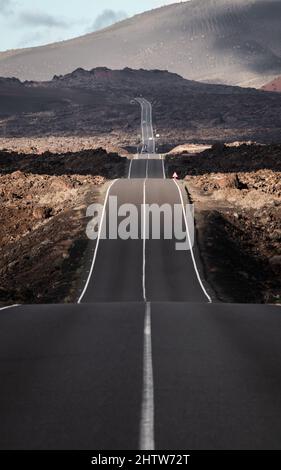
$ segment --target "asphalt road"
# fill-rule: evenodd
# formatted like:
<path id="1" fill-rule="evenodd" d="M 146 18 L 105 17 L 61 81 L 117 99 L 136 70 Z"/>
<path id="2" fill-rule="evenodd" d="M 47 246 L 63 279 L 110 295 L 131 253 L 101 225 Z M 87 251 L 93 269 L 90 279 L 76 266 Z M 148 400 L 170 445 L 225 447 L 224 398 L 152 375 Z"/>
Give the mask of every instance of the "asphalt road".
<path id="1" fill-rule="evenodd" d="M 137 240 L 99 240 L 92 243 L 91 263 L 84 288 L 76 305 L 48 305 L 18 306 L 0 310 L 0 449 L 17 449 L 166 450 L 227 449 L 281 449 L 281 378 L 280 307 L 259 305 L 225 305 L 216 302 L 210 286 L 206 285 L 196 242 L 192 250 L 180 252 L 175 250 L 175 239 L 165 240 L 163 219 L 160 225 L 160 240 L 143 238 L 144 227 L 140 222 Z M 187 197 L 180 183 L 166 179 L 162 157 L 151 152 L 136 157 L 131 163 L 128 178 L 112 182 L 107 192 L 103 223 L 109 223 L 109 196 L 117 196 L 117 208 L 126 203 L 135 204 L 139 223 L 144 210 L 143 204 L 186 204 Z M 144 143 L 149 144 L 150 133 L 144 130 Z M 182 216 L 182 225 L 189 234 L 190 227 Z M 150 109 L 143 103 L 143 114 Z M 152 119 L 145 119 L 149 124 L 152 130 Z"/>
<path id="2" fill-rule="evenodd" d="M 152 113 L 152 107 L 151 103 L 144 98 L 136 98 L 136 101 L 140 104 L 141 108 L 141 119 L 142 141 L 142 152 L 146 152 L 151 154 L 155 154 L 155 146 L 156 148 L 153 128 Z"/>
<path id="3" fill-rule="evenodd" d="M 49 449 L 134 450 L 139 448 L 140 428 L 142 400 L 144 303 L 113 303 L 49 306 L 23 306 L 1 312 L 0 327 L 0 449 Z M 156 449 L 186 450 L 207 449 L 280 449 L 281 435 L 281 382 L 280 309 L 276 307 L 165 302 L 151 304 L 153 373 L 154 377 L 154 436 Z"/>
<path id="4" fill-rule="evenodd" d="M 164 178 L 164 164 L 163 159 L 159 158 L 139 159 L 132 160 L 131 179 L 116 181 L 110 190 L 107 205 L 107 215 L 110 195 L 117 197 L 118 207 L 127 203 L 132 203 L 138 209 L 139 227 L 137 240 L 108 239 L 100 241 L 96 255 L 94 267 L 89 279 L 89 283 L 81 301 L 86 302 L 101 302 L 140 301 L 144 300 L 153 301 L 209 301 L 198 281 L 190 251 L 182 252 L 175 249 L 176 241 L 174 237 L 169 240 L 164 240 L 164 221 L 162 220 L 159 240 L 147 239 L 145 245 L 146 253 L 143 253 L 142 227 L 140 223 L 144 200 L 147 204 L 155 203 L 160 205 L 168 203 L 172 206 L 176 204 L 181 205 L 179 190 L 175 182 Z M 196 265 L 200 272 L 201 279 L 203 279 L 203 271 L 201 267 L 200 259 L 197 255 Z M 109 217 L 105 217 L 104 221 L 109 227 Z M 144 298 L 143 283 L 145 283 L 146 299 Z M 97 243 L 93 242 L 93 253 Z M 183 191 L 183 198 L 187 199 Z M 145 261 L 145 270 L 142 269 Z"/>

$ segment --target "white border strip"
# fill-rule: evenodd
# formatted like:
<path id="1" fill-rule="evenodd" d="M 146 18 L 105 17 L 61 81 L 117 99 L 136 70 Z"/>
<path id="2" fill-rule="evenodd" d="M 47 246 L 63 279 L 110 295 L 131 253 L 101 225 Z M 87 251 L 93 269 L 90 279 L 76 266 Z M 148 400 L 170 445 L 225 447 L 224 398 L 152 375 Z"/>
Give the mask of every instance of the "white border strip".
<path id="1" fill-rule="evenodd" d="M 174 181 L 178 189 L 180 196 L 183 212 L 186 228 L 189 243 L 191 255 L 195 271 L 200 285 L 207 299 L 208 299 L 209 303 L 213 303 L 211 298 L 207 292 L 204 286 L 199 273 L 196 262 L 192 246 L 190 234 L 187 220 L 185 211 L 183 198 L 181 190 L 179 185 L 177 181 L 174 179 Z"/>
<path id="2" fill-rule="evenodd" d="M 143 124 L 144 116 L 144 104 L 141 98 L 135 98 L 135 101 L 139 103 L 141 107 L 141 123 L 142 139 L 142 148 L 141 153 L 143 152 L 144 148 L 144 128 Z"/>
<path id="3" fill-rule="evenodd" d="M 154 423 L 154 386 L 153 373 L 152 350 L 151 314 L 151 304 L 148 302 L 145 307 L 144 334 L 144 346 L 143 369 L 143 390 L 141 414 L 140 437 L 140 450 L 144 451 L 147 450 L 155 450 Z"/>
<path id="4" fill-rule="evenodd" d="M 143 189 L 143 268 L 142 277 L 143 295 L 143 299 L 146 303 L 147 298 L 146 297 L 146 180 L 144 180 Z"/>
<path id="5" fill-rule="evenodd" d="M 166 179 L 166 175 L 164 163 L 164 159 L 162 157 L 162 161 L 163 173 L 163 178 Z"/>
<path id="6" fill-rule="evenodd" d="M 107 202 L 109 194 L 110 191 L 112 187 L 119 179 L 115 179 L 115 180 L 111 182 L 110 186 L 108 187 L 104 203 L 101 219 L 95 249 L 91 267 L 88 278 L 82 293 L 80 297 L 79 298 L 77 303 L 80 304 L 88 288 L 89 283 L 93 272 L 96 260 L 99 245 L 103 222 L 106 210 Z"/>
<path id="7" fill-rule="evenodd" d="M 15 308 L 20 306 L 20 304 L 15 304 L 13 305 L 7 306 L 0 308 L 0 311 L 4 311 L 5 310 Z"/>
<path id="8" fill-rule="evenodd" d="M 130 166 L 129 165 L 128 179 L 131 179 L 131 173 L 132 167 L 133 159 L 131 159 Z"/>

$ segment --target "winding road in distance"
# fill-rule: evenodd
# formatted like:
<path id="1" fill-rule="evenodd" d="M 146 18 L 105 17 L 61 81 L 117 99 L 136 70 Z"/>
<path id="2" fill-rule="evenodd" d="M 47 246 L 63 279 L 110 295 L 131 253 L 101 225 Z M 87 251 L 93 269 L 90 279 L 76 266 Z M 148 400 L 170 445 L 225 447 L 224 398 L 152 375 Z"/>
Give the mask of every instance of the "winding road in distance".
<path id="1" fill-rule="evenodd" d="M 238 305 L 218 303 L 206 282 L 196 243 L 189 251 L 175 251 L 175 240 L 165 240 L 163 225 L 160 240 L 150 240 L 142 236 L 144 228 L 140 223 L 138 240 L 98 240 L 92 243 L 91 265 L 77 304 L 16 306 L 0 310 L 0 449 L 13 449 L 162 450 L 233 449 L 281 449 L 281 376 L 280 307 L 260 305 Z M 119 206 L 127 202 L 137 205 L 139 220 L 146 207 L 142 204 L 187 204 L 187 198 L 181 183 L 166 179 L 164 161 L 155 151 L 151 105 L 146 99 L 138 98 L 142 113 L 143 152 L 131 160 L 128 178 L 110 182 L 106 196 L 103 223 L 107 222 L 109 197 L 115 195 Z M 189 239 L 189 226 L 184 217 L 182 221 Z"/>

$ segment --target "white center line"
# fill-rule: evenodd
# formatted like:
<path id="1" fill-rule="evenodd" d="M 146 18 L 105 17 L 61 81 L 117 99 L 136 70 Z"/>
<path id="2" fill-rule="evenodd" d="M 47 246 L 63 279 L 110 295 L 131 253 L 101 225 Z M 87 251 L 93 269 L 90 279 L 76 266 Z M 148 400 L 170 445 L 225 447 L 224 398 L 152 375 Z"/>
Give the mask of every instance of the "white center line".
<path id="1" fill-rule="evenodd" d="M 155 450 L 154 423 L 154 387 L 153 374 L 152 351 L 151 317 L 151 303 L 146 303 L 144 327 L 144 347 L 143 370 L 143 389 L 142 404 L 141 417 L 140 440 L 140 450 L 144 451 L 147 450 Z"/>
<path id="2" fill-rule="evenodd" d="M 186 216 L 185 208 L 182 193 L 180 187 L 177 181 L 174 178 L 174 181 L 178 189 L 180 197 L 183 210 L 183 214 L 185 222 L 186 229 L 191 255 L 194 267 L 197 277 L 198 280 L 202 290 L 210 303 L 212 303 L 212 300 L 205 288 L 201 279 L 198 268 L 196 262 L 193 250 L 188 224 Z"/>
<path id="3" fill-rule="evenodd" d="M 92 276 L 96 260 L 99 245 L 102 228 L 108 199 L 109 193 L 112 187 L 118 180 L 119 179 L 115 179 L 115 180 L 111 182 L 110 186 L 108 187 L 105 199 L 101 218 L 100 223 L 97 239 L 93 258 L 90 271 L 88 277 L 88 278 L 82 293 L 78 300 L 78 304 L 80 304 L 88 288 L 91 277 Z"/>
<path id="4" fill-rule="evenodd" d="M 145 303 L 144 335 L 144 345 L 143 368 L 143 382 L 142 405 L 141 412 L 140 435 L 140 442 L 139 446 L 142 451 L 155 449 L 154 424 L 154 388 L 153 373 L 152 350 L 151 314 L 151 303 L 147 302 L 146 285 L 146 180 L 145 178 L 143 188 L 143 268 L 143 299 Z"/>

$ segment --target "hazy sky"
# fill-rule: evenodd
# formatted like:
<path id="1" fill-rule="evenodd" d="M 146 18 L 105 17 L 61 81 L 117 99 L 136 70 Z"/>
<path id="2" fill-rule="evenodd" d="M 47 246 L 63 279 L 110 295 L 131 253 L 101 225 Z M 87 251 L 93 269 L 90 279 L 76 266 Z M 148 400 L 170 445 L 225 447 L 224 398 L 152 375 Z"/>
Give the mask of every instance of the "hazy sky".
<path id="1" fill-rule="evenodd" d="M 180 0 L 113 0 L 18 0 L 0 0 L 0 24 L 1 36 L 0 49 L 1 51 L 14 48 L 25 47 L 44 44 L 77 36 L 99 29 L 119 20 L 143 11 L 158 7 L 166 4 L 175 3 Z"/>

